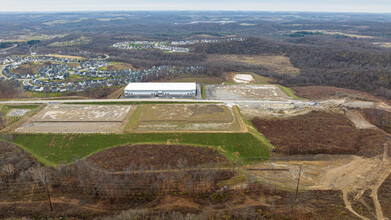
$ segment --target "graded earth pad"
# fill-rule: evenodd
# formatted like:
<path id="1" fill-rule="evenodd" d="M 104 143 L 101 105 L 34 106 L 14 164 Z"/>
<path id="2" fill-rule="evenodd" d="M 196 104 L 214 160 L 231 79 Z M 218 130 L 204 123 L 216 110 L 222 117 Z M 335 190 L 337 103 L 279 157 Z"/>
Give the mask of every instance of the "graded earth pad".
<path id="1" fill-rule="evenodd" d="M 116 133 L 121 132 L 123 127 L 126 122 L 126 118 L 131 109 L 131 106 L 109 105 L 49 105 L 44 109 L 29 120 L 24 124 L 15 130 L 17 132 L 40 133 Z"/>
<path id="2" fill-rule="evenodd" d="M 236 74 L 233 79 L 235 82 L 240 83 L 249 83 L 254 82 L 254 79 L 252 75 L 250 74 Z"/>
<path id="3" fill-rule="evenodd" d="M 237 107 L 231 108 L 224 105 L 198 104 L 160 104 L 158 105 L 146 105 L 138 106 L 132 118 L 129 122 L 126 128 L 126 131 L 131 132 L 163 132 L 168 131 L 191 132 L 220 132 L 245 132 L 247 131 L 238 111 Z"/>
<path id="4" fill-rule="evenodd" d="M 11 109 L 7 114 L 8 117 L 12 117 L 23 116 L 27 113 L 31 111 L 31 109 Z"/>
<path id="5" fill-rule="evenodd" d="M 287 95 L 277 86 L 273 85 L 251 84 L 243 85 L 245 84 L 233 85 L 227 85 L 224 84 L 220 85 L 206 85 L 206 99 L 215 99 L 219 100 L 226 99 L 237 99 L 246 100 L 250 99 L 263 100 L 288 100 L 293 99 Z"/>
<path id="6" fill-rule="evenodd" d="M 53 105 L 49 106 L 35 116 L 32 121 L 37 122 L 56 122 L 54 121 L 62 122 L 66 121 L 73 122 L 71 121 L 80 122 L 90 121 L 93 122 L 119 122 L 124 120 L 127 113 L 130 109 L 130 106 L 125 106 L 93 105 Z"/>

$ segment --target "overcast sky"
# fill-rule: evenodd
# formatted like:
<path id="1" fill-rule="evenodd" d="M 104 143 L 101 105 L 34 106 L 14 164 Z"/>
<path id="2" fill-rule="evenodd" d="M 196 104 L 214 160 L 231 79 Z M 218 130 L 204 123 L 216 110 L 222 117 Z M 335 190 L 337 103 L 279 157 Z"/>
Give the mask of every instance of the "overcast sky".
<path id="1" fill-rule="evenodd" d="M 232 10 L 269 11 L 314 11 L 337 12 L 366 12 L 391 13 L 391 0 L 0 0 L 0 12 L 11 11 L 105 11 L 116 10 L 123 11 L 146 10 Z"/>

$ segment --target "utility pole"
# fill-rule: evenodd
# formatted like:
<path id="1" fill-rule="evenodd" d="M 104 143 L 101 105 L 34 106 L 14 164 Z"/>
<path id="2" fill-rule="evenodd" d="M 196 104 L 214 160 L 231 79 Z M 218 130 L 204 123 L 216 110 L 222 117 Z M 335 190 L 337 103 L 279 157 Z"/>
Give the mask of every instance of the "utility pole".
<path id="1" fill-rule="evenodd" d="M 291 211 L 291 218 L 294 219 L 294 208 L 296 200 L 297 200 L 299 187 L 301 175 L 302 167 L 302 165 L 300 165 L 299 173 L 298 178 L 297 185 L 296 189 L 295 198 L 292 204 Z"/>
<path id="2" fill-rule="evenodd" d="M 53 211 L 53 208 L 50 195 L 49 188 L 47 184 L 45 184 L 46 188 L 46 190 L 47 194 L 50 207 L 50 211 Z"/>

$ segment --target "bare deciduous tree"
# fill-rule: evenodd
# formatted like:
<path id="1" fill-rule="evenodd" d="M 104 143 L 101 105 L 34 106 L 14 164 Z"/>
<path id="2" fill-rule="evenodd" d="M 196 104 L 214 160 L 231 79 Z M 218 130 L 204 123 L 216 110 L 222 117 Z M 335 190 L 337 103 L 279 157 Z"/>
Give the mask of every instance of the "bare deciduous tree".
<path id="1" fill-rule="evenodd" d="M 16 171 L 15 167 L 11 164 L 4 164 L 1 170 L 2 173 L 7 176 L 10 177 L 14 175 Z"/>
<path id="2" fill-rule="evenodd" d="M 49 191 L 49 187 L 50 179 L 48 174 L 42 167 L 38 165 L 38 166 L 32 168 L 31 171 L 32 176 L 34 180 L 38 183 L 42 183 L 46 189 L 47 194 L 50 207 L 50 210 L 53 211 L 53 207 L 51 201 L 50 193 Z"/>

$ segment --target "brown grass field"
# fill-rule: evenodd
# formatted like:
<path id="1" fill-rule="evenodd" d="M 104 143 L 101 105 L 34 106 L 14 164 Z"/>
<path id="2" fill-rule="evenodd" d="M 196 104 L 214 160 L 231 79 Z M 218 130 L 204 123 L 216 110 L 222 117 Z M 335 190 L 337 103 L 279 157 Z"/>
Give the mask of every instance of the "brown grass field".
<path id="1" fill-rule="evenodd" d="M 56 54 L 52 54 L 48 56 L 50 56 L 50 57 L 65 58 L 77 59 L 81 60 L 85 59 L 85 58 L 78 56 L 64 55 Z"/>
<path id="2" fill-rule="evenodd" d="M 180 76 L 173 79 L 167 80 L 157 80 L 160 82 L 194 82 L 206 84 L 217 84 L 222 83 L 226 80 L 225 79 L 217 77 L 210 76 L 200 77 L 185 76 L 183 77 Z"/>
<path id="3" fill-rule="evenodd" d="M 131 69 L 130 68 L 134 69 L 134 68 L 130 63 L 116 62 L 109 62 L 113 65 L 108 66 L 107 69 L 107 70 L 111 71 L 116 70 Z"/>
<path id="4" fill-rule="evenodd" d="M 230 55 L 214 55 L 209 57 L 209 61 L 226 61 L 243 63 L 258 66 L 262 66 L 268 69 L 277 73 L 284 74 L 296 75 L 300 73 L 300 70 L 294 67 L 290 61 L 288 57 L 282 56 L 277 56 L 255 55 L 252 56 L 248 55 L 234 55 L 228 54 Z"/>
<path id="5" fill-rule="evenodd" d="M 233 119 L 232 115 L 230 111 L 226 106 L 218 105 L 153 105 L 155 106 L 148 105 L 144 105 L 143 108 L 143 114 L 140 121 L 143 122 L 155 122 L 153 121 L 162 122 L 168 122 L 166 121 L 175 122 L 218 122 L 222 123 L 227 122 L 231 122 Z"/>
<path id="6" fill-rule="evenodd" d="M 26 63 L 21 65 L 13 71 L 15 72 L 13 73 L 18 74 L 33 74 L 38 73 L 38 70 L 47 65 L 43 63 Z"/>
<path id="7" fill-rule="evenodd" d="M 159 105 L 142 105 L 138 106 L 128 123 L 125 129 L 126 132 L 195 132 L 246 132 L 247 130 L 237 109 L 231 109 L 224 105 L 196 104 L 161 104 Z"/>
<path id="8" fill-rule="evenodd" d="M 335 87 L 329 86 L 301 86 L 299 87 L 291 87 L 291 88 L 295 94 L 296 95 L 303 98 L 312 99 L 318 99 L 341 98 L 348 97 L 352 98 L 364 100 L 379 101 L 385 101 L 385 100 L 367 93 L 355 90 Z"/>

